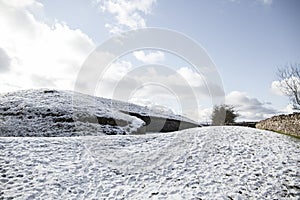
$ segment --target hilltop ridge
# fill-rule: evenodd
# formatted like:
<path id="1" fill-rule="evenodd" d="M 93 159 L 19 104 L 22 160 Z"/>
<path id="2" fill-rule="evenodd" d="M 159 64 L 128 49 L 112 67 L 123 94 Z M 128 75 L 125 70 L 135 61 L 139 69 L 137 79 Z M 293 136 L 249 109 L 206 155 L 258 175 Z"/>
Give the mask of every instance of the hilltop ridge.
<path id="1" fill-rule="evenodd" d="M 70 91 L 63 91 L 43 89 L 37 90 L 26 90 L 8 93 L 0 95 L 0 136 L 73 136 L 96 135 L 112 135 L 143 134 L 147 132 L 170 132 L 199 126 L 197 123 L 185 117 L 168 113 L 161 112 L 133 104 L 99 97 L 92 96 Z"/>

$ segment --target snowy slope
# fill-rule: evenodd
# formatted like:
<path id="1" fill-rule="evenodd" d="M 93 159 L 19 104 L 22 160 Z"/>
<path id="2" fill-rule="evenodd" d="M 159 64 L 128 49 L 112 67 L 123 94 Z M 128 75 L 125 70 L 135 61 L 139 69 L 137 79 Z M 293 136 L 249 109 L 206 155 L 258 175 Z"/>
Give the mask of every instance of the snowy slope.
<path id="1" fill-rule="evenodd" d="M 300 140 L 287 136 L 271 132 L 248 128 L 236 127 L 207 127 L 186 130 L 172 133 L 140 135 L 129 135 L 70 137 L 0 137 L 0 199 L 14 198 L 19 199 L 229 199 L 299 199 L 300 195 Z"/>
<path id="2" fill-rule="evenodd" d="M 184 117 L 161 112 L 159 113 L 144 107 L 113 100 L 106 99 L 82 94 L 69 91 L 59 91 L 53 90 L 41 89 L 39 90 L 27 90 L 9 93 L 0 95 L 0 136 L 74 136 L 114 134 L 128 134 L 145 133 L 145 128 L 146 122 L 135 116 L 131 116 L 129 113 L 147 117 L 151 116 L 158 121 L 167 120 L 172 122 L 185 124 L 182 128 L 196 127 L 198 124 Z"/>

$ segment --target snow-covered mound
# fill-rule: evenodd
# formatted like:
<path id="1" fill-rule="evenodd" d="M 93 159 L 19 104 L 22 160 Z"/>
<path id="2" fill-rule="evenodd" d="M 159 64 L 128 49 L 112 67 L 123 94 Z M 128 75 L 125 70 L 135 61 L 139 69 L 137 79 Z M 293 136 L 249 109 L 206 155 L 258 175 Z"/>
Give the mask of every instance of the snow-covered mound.
<path id="1" fill-rule="evenodd" d="M 208 127 L 191 129 L 172 133 L 160 134 L 113 136 L 62 137 L 0 137 L 0 199 L 229 199 L 299 199 L 300 195 L 300 140 L 287 136 L 271 132 L 248 128 L 238 127 Z"/>
<path id="2" fill-rule="evenodd" d="M 76 136 L 93 135 L 138 134 L 149 132 L 169 132 L 198 126 L 198 124 L 189 119 L 179 116 L 166 113 L 159 113 L 144 107 L 113 100 L 106 99 L 82 94 L 69 91 L 61 91 L 41 89 L 39 90 L 28 90 L 9 93 L 0 95 L 0 136 Z"/>

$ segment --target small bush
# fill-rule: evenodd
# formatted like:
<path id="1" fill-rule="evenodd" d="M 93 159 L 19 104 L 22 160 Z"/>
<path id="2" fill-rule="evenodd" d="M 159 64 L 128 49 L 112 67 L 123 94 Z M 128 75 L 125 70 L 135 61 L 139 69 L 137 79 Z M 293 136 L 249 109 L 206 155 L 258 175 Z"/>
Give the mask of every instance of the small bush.
<path id="1" fill-rule="evenodd" d="M 230 124 L 234 123 L 236 118 L 239 116 L 234 109 L 234 107 L 229 105 L 221 104 L 223 105 L 215 106 L 214 107 L 211 118 L 212 118 L 212 125 L 223 125 Z"/>

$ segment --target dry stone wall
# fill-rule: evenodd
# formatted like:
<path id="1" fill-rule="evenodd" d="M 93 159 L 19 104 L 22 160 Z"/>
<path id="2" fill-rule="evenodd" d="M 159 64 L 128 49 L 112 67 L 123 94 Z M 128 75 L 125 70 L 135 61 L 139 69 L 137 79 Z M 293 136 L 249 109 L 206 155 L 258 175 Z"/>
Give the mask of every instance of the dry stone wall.
<path id="1" fill-rule="evenodd" d="M 275 131 L 281 132 L 292 135 L 300 137 L 300 113 L 292 113 L 294 114 L 285 115 L 281 115 L 275 116 L 271 118 L 264 120 L 263 120 L 256 124 L 256 128 Z"/>

